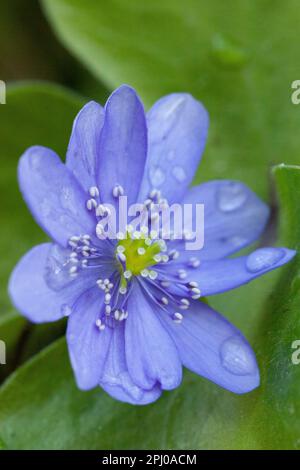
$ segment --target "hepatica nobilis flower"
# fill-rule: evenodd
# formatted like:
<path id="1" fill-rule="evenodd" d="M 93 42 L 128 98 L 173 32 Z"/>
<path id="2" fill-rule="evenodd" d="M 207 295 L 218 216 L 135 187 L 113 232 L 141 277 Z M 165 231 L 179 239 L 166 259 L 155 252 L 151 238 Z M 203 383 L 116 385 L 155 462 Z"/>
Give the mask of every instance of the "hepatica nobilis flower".
<path id="1" fill-rule="evenodd" d="M 118 400 L 136 404 L 145 404 L 155 401 L 163 391 L 176 388 L 182 380 L 182 366 L 235 393 L 246 393 L 259 385 L 259 372 L 254 354 L 247 341 L 239 331 L 200 299 L 235 288 L 289 261 L 295 252 L 285 248 L 259 248 L 247 256 L 229 257 L 256 240 L 262 232 L 268 218 L 268 208 L 250 189 L 240 182 L 217 180 L 189 188 L 205 145 L 209 117 L 203 106 L 188 94 L 174 93 L 162 98 L 145 114 L 142 103 L 132 88 L 122 85 L 109 98 L 104 109 L 95 102 L 88 103 L 80 112 L 75 120 L 65 163 L 50 149 L 36 146 L 28 149 L 20 159 L 18 174 L 22 194 L 35 219 L 52 240 L 36 246 L 21 259 L 10 279 L 10 295 L 16 307 L 33 323 L 51 322 L 68 315 L 67 338 L 69 352 L 78 387 L 87 390 L 98 385 Z M 118 211 L 120 196 L 127 196 L 128 205 L 141 202 L 146 209 L 155 203 L 205 204 L 204 247 L 199 251 L 186 250 L 187 233 L 182 239 L 162 239 L 159 231 L 135 230 L 128 223 L 125 233 L 118 233 L 116 239 L 103 239 L 101 220 L 109 215 L 109 205 Z"/>

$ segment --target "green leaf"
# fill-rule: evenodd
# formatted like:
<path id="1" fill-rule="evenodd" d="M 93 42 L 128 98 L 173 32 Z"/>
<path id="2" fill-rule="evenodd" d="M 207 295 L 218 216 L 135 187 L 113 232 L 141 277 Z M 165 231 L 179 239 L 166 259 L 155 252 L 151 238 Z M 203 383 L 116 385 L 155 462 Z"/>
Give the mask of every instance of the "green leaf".
<path id="1" fill-rule="evenodd" d="M 267 0 L 236 1 L 200 0 L 153 0 L 149 2 L 116 0 L 109 2 L 102 0 L 42 0 L 45 11 L 56 32 L 65 45 L 98 77 L 106 82 L 110 88 L 125 82 L 135 86 L 148 106 L 163 94 L 176 91 L 188 91 L 204 102 L 211 116 L 210 136 L 204 159 L 198 174 L 197 181 L 210 178 L 234 178 L 244 181 L 265 198 L 268 194 L 268 167 L 283 160 L 289 163 L 297 163 L 299 156 L 299 108 L 291 103 L 291 83 L 300 75 L 298 42 L 297 35 L 300 13 L 298 2 L 294 0 L 271 2 Z"/>
<path id="2" fill-rule="evenodd" d="M 186 373 L 182 387 L 170 393 L 167 393 L 155 404 L 144 407 L 131 406 L 117 402 L 99 389 L 89 392 L 77 391 L 70 367 L 64 340 L 60 340 L 22 367 L 13 375 L 2 388 L 0 394 L 0 419 L 1 425 L 0 438 L 8 449 L 109 449 L 155 448 L 159 449 L 172 448 L 209 448 L 213 441 L 216 448 L 221 439 L 225 447 L 231 430 L 230 423 L 241 398 L 218 388 L 214 385 L 190 373 Z M 213 420 L 212 412 L 215 408 L 217 421 Z M 215 428 L 211 423 L 218 423 Z M 244 413 L 239 418 L 243 419 Z"/>
<path id="3" fill-rule="evenodd" d="M 32 145 L 44 145 L 52 148 L 64 158 L 74 117 L 83 103 L 82 99 L 60 87 L 48 84 L 36 83 L 26 83 L 10 87 L 7 93 L 7 104 L 1 106 L 0 119 L 1 138 L 0 155 L 1 170 L 0 175 L 0 197 L 3 202 L 1 210 L 0 255 L 1 262 L 0 267 L 0 315 L 13 311 L 7 292 L 8 278 L 15 264 L 22 255 L 35 244 L 45 241 L 45 236 L 40 228 L 35 223 L 20 195 L 17 182 L 17 165 L 19 158 L 26 148 Z"/>
<path id="4" fill-rule="evenodd" d="M 263 384 L 257 406 L 252 420 L 261 425 L 264 429 L 267 447 L 286 449 L 300 449 L 300 433 L 299 429 L 300 411 L 300 364 L 293 363 L 292 358 L 293 353 L 296 353 L 296 359 L 300 357 L 296 350 L 300 348 L 293 349 L 293 342 L 300 340 L 300 317 L 299 313 L 300 297 L 300 259 L 298 253 L 296 259 L 281 271 L 281 276 L 266 307 L 263 321 L 260 328 L 261 360 L 263 366 Z M 281 225 L 280 236 L 281 244 L 299 250 L 300 246 L 300 167 L 280 165 L 274 168 L 274 174 L 279 193 L 281 208 Z"/>
<path id="5" fill-rule="evenodd" d="M 0 365 L 0 383 L 14 370 L 20 365 L 47 345 L 59 337 L 62 336 L 65 330 L 65 322 L 63 321 L 52 324 L 48 324 L 34 325 L 27 322 L 25 318 L 16 313 L 1 316 L 0 321 L 0 338 L 5 344 L 6 363 Z"/>

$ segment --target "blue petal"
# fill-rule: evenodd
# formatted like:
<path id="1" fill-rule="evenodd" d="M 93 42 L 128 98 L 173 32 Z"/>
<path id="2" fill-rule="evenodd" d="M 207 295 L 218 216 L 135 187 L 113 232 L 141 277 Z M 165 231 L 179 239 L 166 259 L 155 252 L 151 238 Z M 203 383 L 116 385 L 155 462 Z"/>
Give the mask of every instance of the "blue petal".
<path id="1" fill-rule="evenodd" d="M 82 294 L 74 306 L 68 322 L 67 335 L 67 340 L 69 351 L 71 361 L 78 387 L 83 390 L 87 390 L 98 385 L 103 369 L 111 340 L 112 332 L 111 328 L 106 328 L 101 332 L 96 325 L 96 320 L 101 317 L 103 306 L 103 298 L 97 286 Z"/>
<path id="2" fill-rule="evenodd" d="M 139 199 L 142 201 L 146 199 L 150 190 L 154 188 L 162 190 L 163 197 L 168 199 L 169 203 L 182 200 L 187 188 L 192 181 L 200 160 L 206 141 L 208 129 L 208 115 L 203 105 L 188 94 L 174 93 L 159 100 L 150 110 L 147 115 L 148 133 L 148 154 L 146 168 Z"/>
<path id="3" fill-rule="evenodd" d="M 242 394 L 250 391 L 259 385 L 259 372 L 254 353 L 246 340 L 238 330 L 220 315 L 205 304 L 195 301 L 184 314 L 184 318 L 180 324 L 175 324 L 169 317 L 165 316 L 164 321 L 177 346 L 183 365 L 192 371 L 214 382 L 220 386 L 235 393 Z"/>
<path id="4" fill-rule="evenodd" d="M 182 378 L 182 368 L 175 345 L 168 333 L 162 325 L 159 318 L 163 313 L 154 303 L 150 304 L 141 288 L 136 284 L 131 292 L 128 302 L 128 317 L 126 321 L 125 332 L 126 355 L 129 373 L 136 384 L 145 389 L 152 388 L 158 381 L 163 389 L 169 390 L 178 387 Z"/>
<path id="5" fill-rule="evenodd" d="M 258 239 L 264 230 L 269 216 L 269 210 L 267 205 L 263 202 L 246 186 L 239 182 L 224 180 L 218 181 L 211 181 L 192 188 L 188 192 L 183 200 L 183 204 L 204 204 L 204 247 L 199 253 L 201 260 L 220 259 L 234 253 Z M 177 242 L 177 249 L 184 250 L 184 242 Z M 189 257 L 196 254 L 188 251 L 182 256 Z M 196 214 L 193 210 L 192 214 Z"/>
<path id="6" fill-rule="evenodd" d="M 86 104 L 79 113 L 74 121 L 72 133 L 69 144 L 66 161 L 66 165 L 73 173 L 83 188 L 87 191 L 96 184 L 96 169 L 99 152 L 100 138 L 104 120 L 104 109 L 97 103 L 92 101 Z"/>
<path id="7" fill-rule="evenodd" d="M 91 277 L 83 277 L 74 280 L 62 289 L 58 290 L 50 289 L 46 281 L 46 275 L 48 256 L 53 245 L 46 243 L 35 247 L 26 254 L 19 262 L 15 268 L 10 278 L 9 285 L 9 291 L 12 301 L 17 309 L 32 322 L 39 323 L 55 321 L 63 317 L 66 312 L 66 308 L 71 308 L 76 300 L 85 289 L 92 285 L 93 281 Z"/>
<path id="8" fill-rule="evenodd" d="M 107 101 L 105 109 L 105 120 L 101 136 L 99 165 L 98 172 L 98 185 L 100 189 L 101 198 L 103 202 L 108 203 L 115 204 L 116 202 L 112 195 L 113 188 L 118 184 L 124 189 L 124 193 L 128 198 L 128 205 L 137 202 L 137 198 L 141 181 L 143 176 L 147 150 L 147 133 L 145 116 L 142 103 L 133 89 L 127 86 L 123 85 L 114 92 Z"/>
<path id="9" fill-rule="evenodd" d="M 36 146 L 28 149 L 23 155 L 20 160 L 18 169 L 19 183 L 24 198 L 28 206 L 37 222 L 52 239 L 56 241 L 61 245 L 66 246 L 69 238 L 74 235 L 87 234 L 92 234 L 95 230 L 95 221 L 93 217 L 87 210 L 85 206 L 87 197 L 77 181 L 72 174 L 61 161 L 57 155 L 49 149 Z"/>
<path id="10" fill-rule="evenodd" d="M 99 383 L 102 388 L 113 397 L 121 401 L 133 404 L 142 405 L 151 403 L 157 400 L 161 394 L 161 389 L 157 384 L 151 390 L 145 390 L 134 383 L 128 371 L 125 352 L 124 328 L 124 324 L 119 324 L 114 328 L 109 350 L 104 369 L 104 371 Z"/>
<path id="11" fill-rule="evenodd" d="M 247 283 L 260 276 L 289 262 L 295 255 L 296 251 L 285 248 L 275 248 L 270 247 L 266 248 L 261 248 L 256 250 L 247 256 L 243 256 L 238 258 L 207 262 L 203 262 L 198 269 L 189 270 L 187 280 L 192 280 L 198 282 L 202 295 L 207 296 L 216 294 L 230 290 Z"/>

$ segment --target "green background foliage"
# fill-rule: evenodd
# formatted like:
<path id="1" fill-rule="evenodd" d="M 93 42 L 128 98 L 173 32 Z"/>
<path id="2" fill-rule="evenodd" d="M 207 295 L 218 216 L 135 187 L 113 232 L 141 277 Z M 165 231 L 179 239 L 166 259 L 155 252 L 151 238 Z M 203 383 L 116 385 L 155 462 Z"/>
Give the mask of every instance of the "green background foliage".
<path id="1" fill-rule="evenodd" d="M 292 342 L 300 337 L 299 303 L 300 269 L 298 257 L 286 267 L 237 290 L 210 298 L 209 302 L 238 326 L 250 340 L 257 354 L 262 374 L 262 384 L 258 390 L 245 396 L 236 396 L 186 371 L 181 388 L 165 394 L 157 403 L 144 407 L 136 407 L 116 402 L 99 389 L 84 393 L 76 389 L 63 338 L 64 324 L 35 326 L 29 324 L 12 308 L 6 292 L 8 275 L 19 257 L 35 244 L 45 240 L 43 233 L 34 223 L 19 194 L 16 181 L 16 167 L 19 156 L 29 145 L 38 144 L 52 147 L 64 159 L 73 119 L 83 103 L 92 97 L 103 103 L 110 90 L 124 82 L 135 86 L 148 107 L 163 94 L 175 91 L 189 91 L 204 103 L 210 113 L 211 123 L 207 147 L 194 183 L 210 179 L 227 178 L 243 180 L 272 206 L 272 220 L 263 243 L 278 243 L 298 249 L 300 237 L 300 177 L 299 138 L 300 109 L 291 103 L 291 82 L 300 77 L 297 39 L 300 14 L 297 0 L 230 0 L 226 2 L 197 0 L 110 1 L 98 0 L 42 0 L 44 17 L 39 10 L 36 15 L 44 25 L 50 24 L 58 40 L 53 37 L 49 26 L 42 43 L 48 52 L 46 60 L 34 38 L 40 37 L 36 27 L 26 28 L 26 46 L 33 67 L 20 69 L 1 64 L 1 79 L 38 78 L 61 82 L 57 85 L 35 80 L 11 85 L 8 90 L 7 104 L 0 107 L 1 168 L 0 177 L 1 216 L 0 251 L 0 338 L 7 342 L 7 366 L 0 366 L 0 380 L 8 377 L 0 389 L 0 439 L 2 447 L 9 449 L 84 449 L 153 448 L 190 449 L 300 448 L 300 366 L 291 364 Z M 0 26 L 2 43 L 8 44 L 21 19 L 6 8 Z M 14 0 L 15 5 L 22 6 L 22 0 Z"/>

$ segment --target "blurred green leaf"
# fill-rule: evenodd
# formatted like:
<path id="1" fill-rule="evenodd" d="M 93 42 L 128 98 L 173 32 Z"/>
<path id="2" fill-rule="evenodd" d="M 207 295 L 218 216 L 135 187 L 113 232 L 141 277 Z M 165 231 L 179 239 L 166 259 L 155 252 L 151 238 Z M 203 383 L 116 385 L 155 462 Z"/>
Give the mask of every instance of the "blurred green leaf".
<path id="1" fill-rule="evenodd" d="M 263 374 L 262 375 L 263 386 L 261 390 L 253 416 L 253 426 L 263 428 L 265 435 L 265 448 L 300 449 L 300 364 L 292 362 L 293 352 L 296 359 L 300 357 L 299 349 L 300 343 L 293 346 L 294 341 L 300 341 L 300 315 L 299 311 L 300 299 L 300 259 L 298 254 L 292 263 L 291 263 L 281 271 L 281 276 L 266 306 L 264 318 L 259 330 L 261 347 L 260 354 Z M 280 165 L 274 168 L 274 174 L 279 194 L 281 206 L 281 227 L 280 236 L 281 244 L 299 250 L 300 246 L 300 167 Z"/>
<path id="2" fill-rule="evenodd" d="M 197 448 L 204 449 L 219 448 L 232 449 L 299 448 L 299 414 L 300 366 L 291 364 L 292 341 L 300 338 L 299 305 L 299 260 L 297 259 L 281 271 L 280 279 L 269 301 L 259 332 L 257 343 L 260 365 L 263 370 L 261 387 L 247 396 L 236 396 L 199 377 L 186 372 L 181 388 L 165 394 L 159 401 L 146 407 L 136 407 L 116 402 L 99 389 L 84 393 L 76 389 L 67 354 L 65 340 L 60 340 L 19 369 L 2 387 L 0 393 L 0 417 L 1 425 L 0 438 L 8 449 L 96 449 L 165 448 L 180 449 Z M 282 243 L 299 248 L 300 232 L 300 168 L 280 166 L 275 171 L 282 209 Z"/>
<path id="3" fill-rule="evenodd" d="M 152 405 L 140 407 L 123 404 L 112 399 L 105 393 L 99 389 L 89 392 L 80 392 L 76 387 L 70 367 L 64 340 L 60 340 L 18 370 L 0 390 L 0 419 L 1 425 L 0 438 L 8 449 L 127 449 L 205 448 L 215 447 L 228 445 L 228 436 L 231 432 L 232 417 L 237 415 L 237 406 L 241 399 L 190 373 L 186 373 L 183 384 L 180 388 L 170 393 L 166 393 L 159 401 Z M 240 413 L 239 420 L 245 419 L 244 413 Z M 215 410 L 215 420 L 211 410 Z"/>
<path id="4" fill-rule="evenodd" d="M 27 320 L 16 313 L 0 316 L 0 339 L 5 342 L 6 352 L 6 364 L 1 364 L 0 369 L 0 383 L 14 370 L 21 364 L 63 334 L 65 330 L 65 321 L 48 324 L 35 325 L 30 324 Z"/>
<path id="5" fill-rule="evenodd" d="M 150 2 L 114 0 L 108 2 L 104 0 L 42 0 L 45 11 L 56 32 L 65 45 L 99 78 L 105 81 L 110 88 L 126 82 L 134 86 L 149 106 L 163 94 L 176 91 L 188 91 L 204 102 L 211 116 L 211 130 L 204 160 L 199 171 L 197 181 L 210 178 L 234 178 L 242 180 L 265 198 L 268 194 L 268 167 L 279 162 L 295 163 L 299 161 L 299 139 L 300 108 L 291 103 L 291 82 L 300 77 L 300 68 L 298 40 L 298 27 L 300 19 L 299 3 L 295 0 L 247 0 L 240 2 L 229 0 L 225 2 L 198 0 L 154 0 Z"/>

